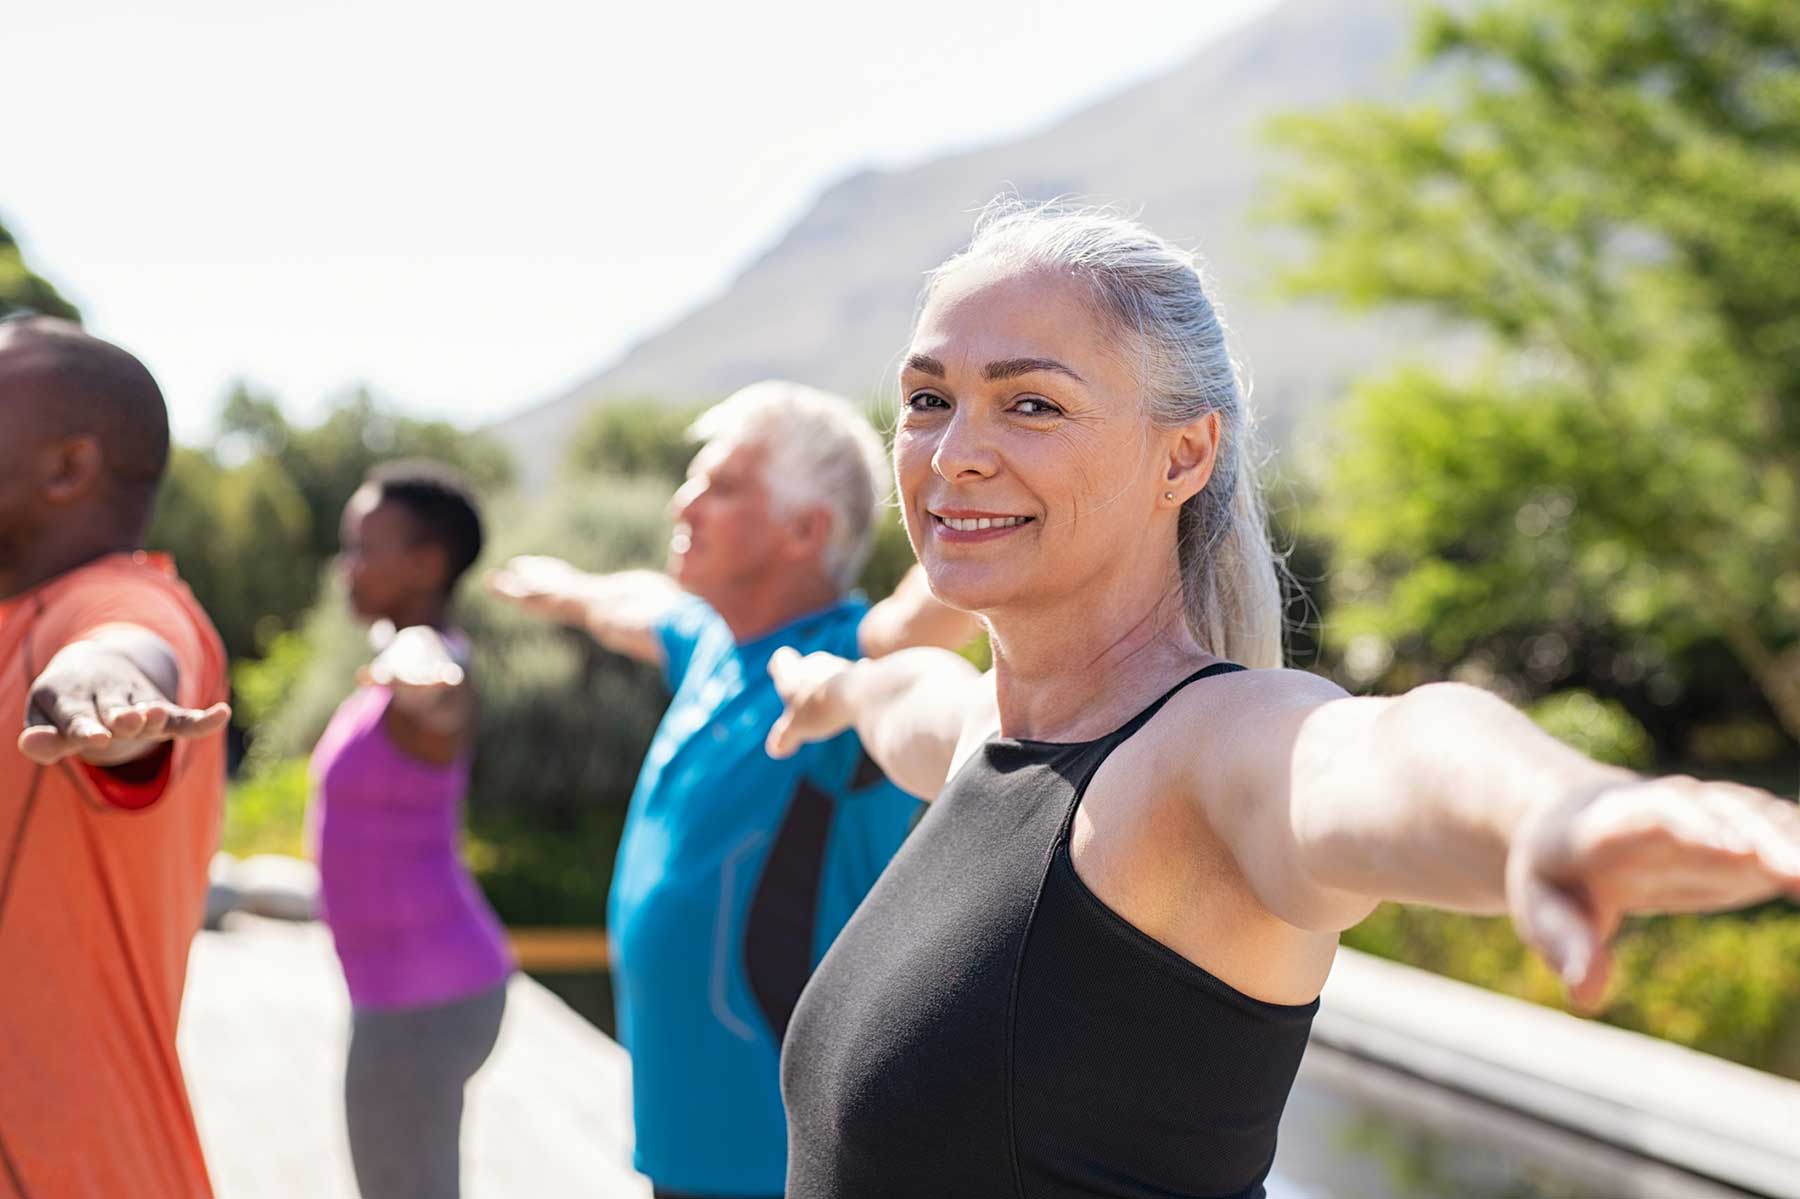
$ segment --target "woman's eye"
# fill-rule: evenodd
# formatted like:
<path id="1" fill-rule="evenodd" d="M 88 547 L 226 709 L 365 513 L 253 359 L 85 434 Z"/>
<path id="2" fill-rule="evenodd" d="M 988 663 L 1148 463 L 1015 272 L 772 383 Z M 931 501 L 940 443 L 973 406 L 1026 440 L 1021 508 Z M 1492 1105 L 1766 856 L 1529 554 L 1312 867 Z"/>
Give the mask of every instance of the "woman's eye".
<path id="1" fill-rule="evenodd" d="M 941 396 L 935 393 L 927 391 L 918 391 L 908 395 L 905 402 L 908 409 L 915 411 L 940 410 L 948 407 L 948 402 Z"/>
<path id="2" fill-rule="evenodd" d="M 1014 406 L 1014 411 L 1027 416 L 1044 416 L 1060 414 L 1060 410 L 1048 401 L 1034 397 L 1026 397 L 1017 401 Z"/>

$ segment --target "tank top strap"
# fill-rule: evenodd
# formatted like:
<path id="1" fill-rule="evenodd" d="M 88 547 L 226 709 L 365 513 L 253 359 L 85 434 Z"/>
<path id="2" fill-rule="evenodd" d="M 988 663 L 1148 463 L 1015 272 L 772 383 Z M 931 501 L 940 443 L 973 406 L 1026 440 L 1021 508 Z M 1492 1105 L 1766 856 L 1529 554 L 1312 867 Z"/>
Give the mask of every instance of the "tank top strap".
<path id="1" fill-rule="evenodd" d="M 1072 784 L 1071 793 L 1060 823 L 1059 842 L 1066 842 L 1071 832 L 1076 811 L 1089 785 L 1099 769 L 1117 748 L 1143 728 L 1167 703 L 1188 686 L 1207 678 L 1245 670 L 1243 666 L 1230 662 L 1217 662 L 1190 674 L 1171 687 L 1123 725 L 1109 734 L 1079 746 L 1077 759 L 1069 763 L 1069 777 Z"/>
<path id="2" fill-rule="evenodd" d="M 1141 730 L 1174 697 L 1189 686 L 1204 679 L 1230 673 L 1244 671 L 1244 667 L 1236 663 L 1221 661 L 1212 664 L 1190 674 L 1171 687 L 1117 730 L 1099 739 L 1097 744 L 1103 744 L 1108 752 Z"/>

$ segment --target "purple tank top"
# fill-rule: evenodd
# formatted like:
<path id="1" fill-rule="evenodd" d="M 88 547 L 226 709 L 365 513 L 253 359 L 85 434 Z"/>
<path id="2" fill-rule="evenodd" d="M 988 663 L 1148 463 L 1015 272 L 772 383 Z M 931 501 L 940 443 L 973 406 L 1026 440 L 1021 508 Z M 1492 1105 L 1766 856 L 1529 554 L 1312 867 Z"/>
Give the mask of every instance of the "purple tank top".
<path id="1" fill-rule="evenodd" d="M 339 706 L 311 757 L 312 826 L 321 882 L 321 912 L 332 933 L 354 1006 L 366 1008 L 401 1008 L 448 1003 L 494 987 L 511 973 L 515 965 L 502 926 L 459 858 L 461 808 L 469 777 L 466 755 L 450 765 L 434 765 L 404 754 L 389 738 L 382 723 L 391 695 L 385 686 L 360 688 Z"/>

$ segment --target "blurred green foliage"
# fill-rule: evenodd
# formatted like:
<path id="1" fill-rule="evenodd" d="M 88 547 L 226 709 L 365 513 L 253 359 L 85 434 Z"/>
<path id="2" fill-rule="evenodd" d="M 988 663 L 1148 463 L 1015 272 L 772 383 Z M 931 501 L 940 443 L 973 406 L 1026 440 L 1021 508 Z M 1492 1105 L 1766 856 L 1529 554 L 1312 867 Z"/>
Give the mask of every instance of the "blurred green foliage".
<path id="1" fill-rule="evenodd" d="M 652 401 L 633 402 L 615 398 L 595 408 L 582 422 L 565 453 L 563 469 L 566 476 L 581 477 L 599 475 L 664 479 L 673 490 L 686 476 L 687 466 L 696 448 L 685 432 L 702 409 L 691 406 L 672 407 Z"/>
<path id="2" fill-rule="evenodd" d="M 1292 285 L 1358 306 L 1410 305 L 1474 333 L 1487 349 L 1460 369 L 1411 364 L 1360 386 L 1349 403 L 1332 463 L 1319 481 L 1322 536 L 1332 544 L 1332 640 L 1354 681 L 1397 687 L 1467 667 L 1522 700 L 1577 682 L 1617 696 L 1668 740 L 1706 704 L 1786 727 L 1788 755 L 1800 733 L 1800 113 L 1800 9 L 1785 0 L 1515 0 L 1511 4 L 1437 7 L 1422 16 L 1419 45 L 1446 85 L 1405 106 L 1364 105 L 1280 121 L 1274 136 L 1294 156 L 1274 208 L 1312 247 Z M 1650 709 L 1686 706 L 1684 721 L 1663 721 Z"/>
<path id="3" fill-rule="evenodd" d="M 240 857 L 263 853 L 305 856 L 304 818 L 309 788 L 306 758 L 295 758 L 234 780 L 229 789 L 220 849 Z"/>
<path id="4" fill-rule="evenodd" d="M 362 390 L 340 401 L 320 423 L 300 429 L 289 424 L 274 399 L 240 384 L 226 399 L 220 420 L 221 436 L 212 450 L 174 449 L 147 544 L 172 553 L 183 576 L 212 616 L 234 660 L 258 658 L 281 632 L 292 628 L 313 601 L 323 569 L 335 550 L 342 506 L 374 463 L 396 457 L 426 457 L 448 462 L 463 470 L 477 490 L 492 495 L 510 482 L 511 465 L 502 447 L 441 421 L 423 421 L 396 414 Z"/>
<path id="5" fill-rule="evenodd" d="M 0 223 L 0 317 L 25 308 L 43 315 L 79 321 L 80 317 L 77 308 L 60 295 L 55 286 L 31 270 L 24 260 L 22 251 L 12 234 Z"/>
<path id="6" fill-rule="evenodd" d="M 1783 906 L 1727 917 L 1666 917 L 1630 922 L 1615 945 L 1615 976 L 1609 999 L 1596 1015 L 1604 1021 L 1789 1077 L 1800 1078 L 1800 913 Z M 1555 973 L 1521 943 L 1507 918 L 1463 915 L 1386 903 L 1341 938 L 1344 945 L 1547 1006 L 1566 1009 L 1565 990 Z"/>
<path id="7" fill-rule="evenodd" d="M 1618 702 L 1599 699 L 1587 691 L 1576 690 L 1560 692 L 1539 701 L 1528 709 L 1529 714 L 1541 727 L 1595 759 L 1640 771 L 1648 770 L 1653 764 L 1653 746 L 1644 728 Z"/>

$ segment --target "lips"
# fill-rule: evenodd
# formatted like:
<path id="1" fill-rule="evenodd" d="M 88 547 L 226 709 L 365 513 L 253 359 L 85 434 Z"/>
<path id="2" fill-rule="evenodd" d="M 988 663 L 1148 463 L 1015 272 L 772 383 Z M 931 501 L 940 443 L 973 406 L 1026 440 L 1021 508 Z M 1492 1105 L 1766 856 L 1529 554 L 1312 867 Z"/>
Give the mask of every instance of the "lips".
<path id="1" fill-rule="evenodd" d="M 945 525 L 956 531 L 969 532 L 997 528 L 1009 528 L 1024 524 L 1032 518 L 1020 516 L 970 518 L 938 517 Z"/>

